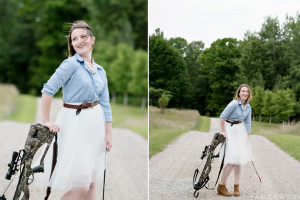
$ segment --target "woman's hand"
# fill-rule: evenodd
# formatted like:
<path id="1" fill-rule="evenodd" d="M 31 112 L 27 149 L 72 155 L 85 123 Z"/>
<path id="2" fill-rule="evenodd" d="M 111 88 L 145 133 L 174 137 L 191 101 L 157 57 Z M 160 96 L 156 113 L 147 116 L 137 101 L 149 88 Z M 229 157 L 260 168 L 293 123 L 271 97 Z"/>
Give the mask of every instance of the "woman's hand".
<path id="1" fill-rule="evenodd" d="M 44 125 L 48 127 L 50 131 L 51 132 L 56 133 L 60 131 L 60 129 L 57 124 L 54 124 L 54 123 L 50 121 L 46 121 L 45 123 L 44 121 Z"/>
<path id="2" fill-rule="evenodd" d="M 227 132 L 223 131 L 221 133 L 226 139 L 226 133 Z"/>
<path id="3" fill-rule="evenodd" d="M 106 135 L 105 139 L 106 147 L 106 152 L 109 152 L 111 150 L 112 146 L 112 122 L 106 122 Z"/>
<path id="4" fill-rule="evenodd" d="M 111 150 L 112 146 L 112 134 L 106 134 L 105 140 L 106 144 L 106 152 L 109 152 Z"/>

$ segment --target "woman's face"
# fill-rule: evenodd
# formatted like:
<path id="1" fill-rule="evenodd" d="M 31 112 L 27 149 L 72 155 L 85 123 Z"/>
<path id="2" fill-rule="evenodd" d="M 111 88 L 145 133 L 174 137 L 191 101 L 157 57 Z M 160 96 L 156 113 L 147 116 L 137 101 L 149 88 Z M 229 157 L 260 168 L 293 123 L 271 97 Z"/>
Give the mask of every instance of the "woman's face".
<path id="1" fill-rule="evenodd" d="M 239 95 L 241 100 L 244 101 L 246 101 L 249 95 L 249 92 L 247 87 L 242 87 L 240 90 L 240 91 Z"/>
<path id="2" fill-rule="evenodd" d="M 72 45 L 75 51 L 82 56 L 88 56 L 92 49 L 95 39 L 94 37 L 89 35 L 87 30 L 83 28 L 77 28 L 72 31 L 71 36 Z"/>

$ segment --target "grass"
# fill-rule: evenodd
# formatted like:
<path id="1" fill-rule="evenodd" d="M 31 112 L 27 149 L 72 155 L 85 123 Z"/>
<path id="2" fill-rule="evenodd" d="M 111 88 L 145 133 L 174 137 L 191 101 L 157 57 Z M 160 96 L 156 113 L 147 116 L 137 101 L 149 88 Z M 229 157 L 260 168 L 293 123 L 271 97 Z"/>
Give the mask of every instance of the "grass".
<path id="1" fill-rule="evenodd" d="M 265 137 L 275 144 L 284 151 L 286 152 L 293 157 L 300 161 L 300 123 L 297 124 L 292 126 L 292 125 L 271 124 L 267 123 L 253 121 L 252 124 L 252 130 L 253 134 L 256 134 L 261 135 Z"/>
<path id="2" fill-rule="evenodd" d="M 0 120 L 3 120 L 8 118 L 11 114 L 13 112 L 14 106 L 16 102 L 18 94 L 18 90 L 17 89 L 14 85 L 8 84 L 0 84 L 0 92 L 1 96 L 0 101 Z"/>
<path id="3" fill-rule="evenodd" d="M 119 104 L 111 104 L 112 109 L 113 121 L 113 127 L 126 128 L 138 133 L 142 136 L 147 140 L 148 138 L 148 114 L 147 109 L 143 110 L 139 107 L 128 106 L 124 106 Z"/>
<path id="4" fill-rule="evenodd" d="M 300 161 L 300 136 L 295 135 L 277 134 L 264 134 L 263 136 L 267 138 L 272 142 L 279 146 L 282 150 L 286 152 L 291 156 L 295 158 L 299 161 Z"/>
<path id="5" fill-rule="evenodd" d="M 34 96 L 26 95 L 19 95 L 17 98 L 16 105 L 14 109 L 14 111 L 10 117 L 10 119 L 16 121 L 20 122 L 24 122 L 31 123 L 35 121 L 36 113 L 36 106 L 37 108 L 36 99 Z"/>
<path id="6" fill-rule="evenodd" d="M 0 93 L 4 94 L 0 99 L 0 120 L 12 120 L 14 121 L 31 123 L 35 121 L 36 113 L 36 100 L 34 96 L 26 95 L 19 95 L 18 91 L 14 85 L 0 84 Z M 125 107 L 119 104 L 112 104 L 113 120 L 114 120 L 113 125 L 115 127 L 127 128 L 141 135 L 146 139 L 148 139 L 148 113 L 147 109 L 142 110 L 138 107 L 129 106 Z"/>
<path id="7" fill-rule="evenodd" d="M 199 116 L 198 119 L 197 124 L 195 128 L 197 131 L 204 132 L 209 132 L 210 128 L 210 118 L 205 116 Z"/>
<path id="8" fill-rule="evenodd" d="M 150 158 L 154 155 L 163 150 L 167 145 L 171 143 L 183 133 L 187 132 L 187 131 L 195 129 L 196 125 L 199 124 L 199 114 L 197 111 L 193 110 L 166 109 L 166 112 L 162 114 L 158 108 L 154 107 L 149 107 L 149 156 Z"/>

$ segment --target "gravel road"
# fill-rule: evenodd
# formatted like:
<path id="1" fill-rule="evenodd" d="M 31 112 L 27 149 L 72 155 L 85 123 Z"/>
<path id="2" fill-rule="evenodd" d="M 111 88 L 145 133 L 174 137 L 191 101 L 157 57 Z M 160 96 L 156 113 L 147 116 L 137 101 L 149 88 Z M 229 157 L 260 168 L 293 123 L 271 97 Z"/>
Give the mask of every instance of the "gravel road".
<path id="1" fill-rule="evenodd" d="M 199 166 L 201 153 L 206 145 L 210 144 L 214 133 L 220 130 L 219 125 L 219 119 L 211 118 L 211 125 L 209 133 L 194 131 L 189 132 L 180 137 L 176 142 L 170 145 L 162 152 L 152 157 L 149 164 L 149 200 L 188 200 L 193 199 L 193 192 L 192 179 L 195 169 Z M 242 169 L 240 188 L 241 195 L 238 199 L 280 199 L 284 200 L 291 199 L 300 199 L 300 191 L 299 187 L 300 181 L 300 162 L 288 155 L 264 137 L 256 135 L 251 135 L 250 139 L 253 151 L 255 165 L 262 180 L 261 184 L 251 163 L 246 164 Z M 198 199 L 227 199 L 229 198 L 218 196 L 216 190 L 208 190 L 204 188 L 199 191 L 199 195 Z M 217 174 L 220 164 L 219 160 L 216 159 L 212 166 L 212 170 L 210 174 L 211 179 L 216 180 Z M 233 193 L 233 173 L 228 178 L 227 184 L 229 191 Z M 215 186 L 212 181 L 210 187 Z"/>
<path id="2" fill-rule="evenodd" d="M 146 200 L 148 197 L 148 142 L 139 135 L 127 129 L 113 128 L 113 147 L 111 151 L 107 156 L 107 167 L 106 176 L 105 197 L 106 200 Z M 11 159 L 12 152 L 17 151 L 24 148 L 24 144 L 29 130 L 30 124 L 24 123 L 20 123 L 9 121 L 0 122 L 0 128 L 1 132 L 0 137 L 0 195 L 2 195 L 9 182 L 9 181 L 4 178 L 8 169 L 7 164 Z M 46 188 L 40 189 L 33 185 L 30 186 L 31 196 L 30 200 L 39 200 L 44 199 Z M 52 104 L 51 113 L 51 118 L 54 122 L 62 103 L 62 99 L 54 99 Z M 11 200 L 17 183 L 18 177 L 16 177 L 6 194 L 6 199 Z M 59 200 L 62 194 L 59 192 L 52 192 L 50 196 L 49 200 Z M 41 122 L 40 107 L 40 99 L 37 99 L 38 105 L 36 122 Z M 100 186 L 97 199 L 102 199 L 102 186 Z"/>

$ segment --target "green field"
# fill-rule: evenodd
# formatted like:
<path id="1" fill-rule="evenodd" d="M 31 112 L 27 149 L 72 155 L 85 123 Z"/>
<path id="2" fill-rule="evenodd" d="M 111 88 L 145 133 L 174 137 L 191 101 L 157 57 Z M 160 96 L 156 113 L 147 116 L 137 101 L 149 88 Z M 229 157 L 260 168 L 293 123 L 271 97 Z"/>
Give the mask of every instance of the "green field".
<path id="1" fill-rule="evenodd" d="M 261 135 L 265 137 L 275 144 L 284 151 L 286 152 L 293 157 L 300 161 L 300 122 L 295 125 L 290 125 L 272 124 L 254 121 L 253 123 L 252 121 L 252 133 L 255 134 Z"/>
<path id="2" fill-rule="evenodd" d="M 166 146 L 172 143 L 177 138 L 184 133 L 191 130 L 195 130 L 203 132 L 208 132 L 210 125 L 210 121 L 209 117 L 199 116 L 198 112 L 190 110 L 167 109 L 166 113 L 162 114 L 160 113 L 158 108 L 150 107 L 149 112 L 149 140 L 149 154 L 150 158 L 159 152 L 163 151 Z M 252 121 L 252 134 L 262 135 L 268 139 L 290 155 L 300 161 L 300 123 L 293 125 L 272 124 L 254 121 Z"/>
<path id="3" fill-rule="evenodd" d="M 198 128 L 205 129 L 206 126 L 201 125 L 201 119 L 204 118 L 199 118 L 199 114 L 197 111 L 193 110 L 166 109 L 166 112 L 162 114 L 158 108 L 154 107 L 150 107 L 149 110 L 149 157 L 151 157 L 164 149 L 167 145 L 171 143 L 183 133 L 188 131 L 193 130 L 197 127 Z"/>
<path id="4" fill-rule="evenodd" d="M 32 123 L 35 121 L 37 105 L 35 97 L 30 95 L 19 95 L 17 98 L 17 99 L 14 110 L 9 118 L 11 120 L 21 122 Z"/>
<path id="5" fill-rule="evenodd" d="M 0 101 L 0 120 L 3 120 L 9 117 L 12 113 L 14 109 L 14 106 L 17 100 L 18 94 L 19 93 L 17 89 L 14 85 L 8 84 L 0 84 L 0 92 L 1 96 Z"/>
<path id="6" fill-rule="evenodd" d="M 205 116 L 199 116 L 197 120 L 197 124 L 195 128 L 197 131 L 204 132 L 209 132 L 210 128 L 210 118 Z"/>
<path id="7" fill-rule="evenodd" d="M 18 90 L 12 85 L 0 84 L 0 93 L 5 95 L 0 97 L 0 120 L 11 120 L 19 122 L 33 123 L 35 121 L 36 111 L 36 97 L 29 95 L 18 94 Z M 147 109 L 141 110 L 140 107 L 129 106 L 125 106 L 118 104 L 112 104 L 113 120 L 113 127 L 126 128 L 131 130 L 142 135 L 146 139 L 148 139 L 148 113 Z"/>
<path id="8" fill-rule="evenodd" d="M 148 139 L 148 113 L 147 109 L 141 110 L 141 108 L 139 107 L 129 106 L 125 106 L 118 104 L 111 104 L 113 117 L 113 127 L 127 128 L 141 135 L 146 139 Z"/>

